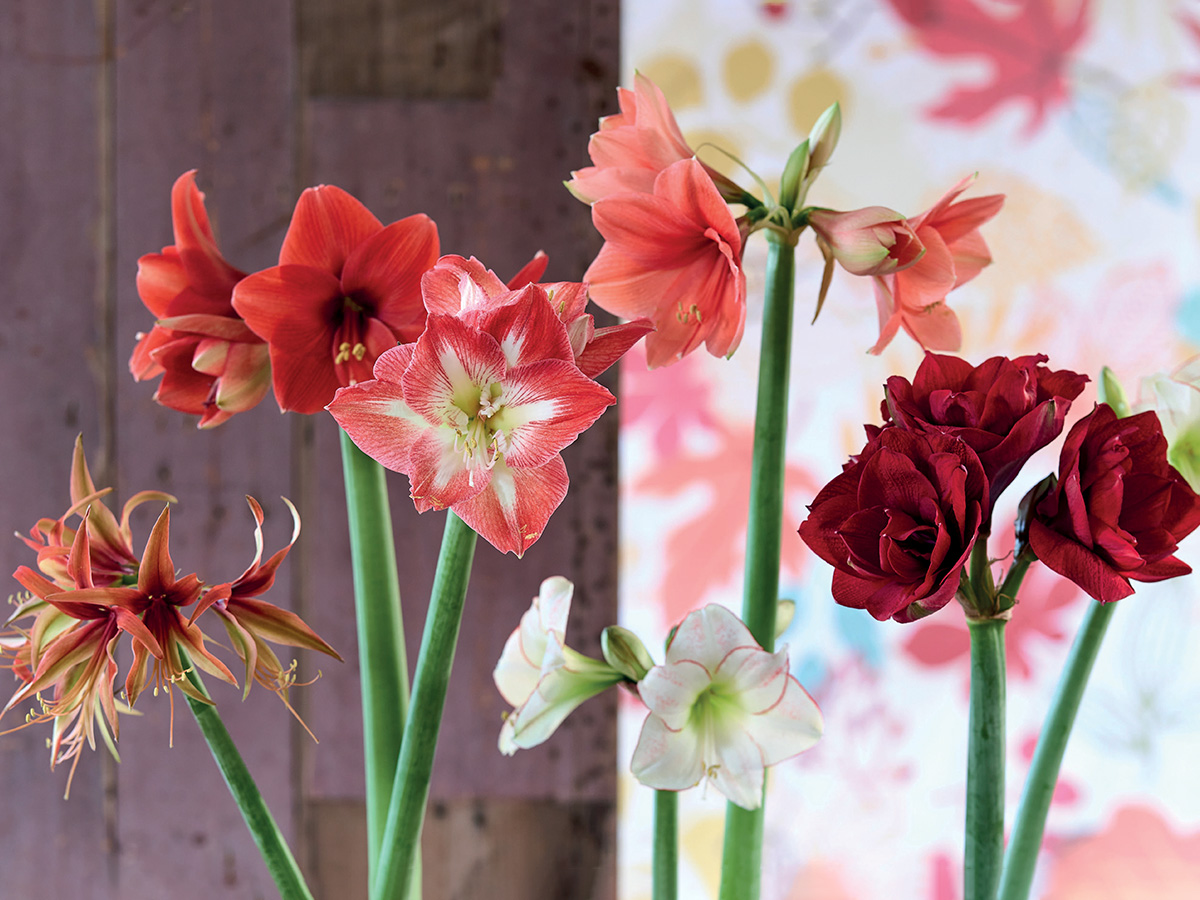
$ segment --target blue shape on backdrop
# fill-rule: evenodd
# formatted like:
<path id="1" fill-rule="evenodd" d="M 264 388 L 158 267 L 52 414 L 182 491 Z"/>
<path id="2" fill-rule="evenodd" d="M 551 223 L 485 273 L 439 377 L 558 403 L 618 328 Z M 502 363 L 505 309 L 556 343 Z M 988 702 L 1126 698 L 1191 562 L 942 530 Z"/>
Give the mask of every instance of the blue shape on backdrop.
<path id="1" fill-rule="evenodd" d="M 1176 317 L 1180 336 L 1193 344 L 1200 345 L 1200 286 L 1194 285 L 1186 290 L 1177 309 Z"/>

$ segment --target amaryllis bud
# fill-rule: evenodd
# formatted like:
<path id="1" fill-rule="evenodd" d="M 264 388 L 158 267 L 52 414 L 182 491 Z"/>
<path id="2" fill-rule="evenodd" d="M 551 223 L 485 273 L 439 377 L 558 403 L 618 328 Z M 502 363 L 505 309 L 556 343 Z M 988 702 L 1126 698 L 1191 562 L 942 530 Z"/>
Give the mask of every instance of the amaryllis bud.
<path id="1" fill-rule="evenodd" d="M 905 218 L 898 212 L 879 206 L 844 212 L 822 209 L 812 210 L 807 221 L 828 247 L 837 261 L 851 274 L 863 276 L 881 276 L 897 272 L 917 262 L 925 252 L 924 246 Z"/>
<path id="2" fill-rule="evenodd" d="M 635 682 L 640 682 L 654 665 L 654 661 L 638 636 L 629 630 L 619 626 L 609 626 L 602 632 L 601 639 L 602 652 L 606 662 L 614 669 Z"/>

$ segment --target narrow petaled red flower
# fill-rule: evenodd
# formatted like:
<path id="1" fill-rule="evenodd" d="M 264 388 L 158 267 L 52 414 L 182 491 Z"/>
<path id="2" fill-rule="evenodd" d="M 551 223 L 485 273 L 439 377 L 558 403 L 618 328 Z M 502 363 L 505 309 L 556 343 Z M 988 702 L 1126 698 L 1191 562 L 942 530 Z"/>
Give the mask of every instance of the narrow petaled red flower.
<path id="1" fill-rule="evenodd" d="M 170 408 L 201 416 L 200 428 L 216 426 L 234 414 L 252 408 L 263 398 L 271 382 L 267 345 L 240 320 L 231 303 L 232 291 L 245 274 L 228 263 L 218 250 L 193 170 L 179 177 L 172 189 L 172 215 L 175 244 L 140 258 L 137 285 L 140 298 L 158 320 L 150 333 L 141 335 L 128 365 L 136 381 L 163 376 L 154 400 Z"/>
<path id="2" fill-rule="evenodd" d="M 746 311 L 746 286 L 741 264 L 742 241 L 736 221 L 702 166 L 692 158 L 668 165 L 655 179 L 652 193 L 624 193 L 609 196 L 593 204 L 593 223 L 607 241 L 585 275 L 594 301 L 604 309 L 627 318 L 647 316 L 657 328 L 647 339 L 647 363 L 652 368 L 676 362 L 703 343 L 714 356 L 728 356 L 737 348 L 742 336 Z"/>
<path id="3" fill-rule="evenodd" d="M 988 482 L 978 457 L 967 444 L 950 435 L 885 428 L 817 495 L 798 533 L 814 552 L 835 568 L 832 589 L 836 603 L 869 611 L 874 618 L 911 622 L 941 608 L 953 598 L 988 507 Z"/>
<path id="4" fill-rule="evenodd" d="M 945 302 L 949 292 L 976 277 L 991 260 L 990 252 L 978 229 L 998 213 L 1004 201 L 1004 195 L 992 195 L 956 202 L 957 197 L 972 184 L 975 175 L 962 180 L 927 211 L 909 220 L 908 225 L 926 250 L 915 264 L 884 277 L 876 276 L 874 282 L 881 334 L 870 352 L 877 355 L 888 345 L 901 327 L 924 348 L 935 350 L 957 350 L 961 344 L 961 331 L 957 317 Z"/>
<path id="5" fill-rule="evenodd" d="M 1101 602 L 1112 602 L 1134 593 L 1129 580 L 1151 582 L 1188 574 L 1192 569 L 1174 556 L 1178 543 L 1200 525 L 1200 499 L 1183 478 L 1167 461 L 1167 446 L 1158 417 L 1151 411 L 1120 419 L 1107 404 L 1100 404 L 1069 431 L 1061 453 L 1057 482 L 1040 498 L 1035 497 L 1027 540 L 1038 559 Z"/>
<path id="6" fill-rule="evenodd" d="M 268 343 L 275 395 L 281 409 L 314 414 L 331 401 L 337 388 L 370 379 L 374 362 L 386 349 L 415 340 L 424 328 L 426 312 L 420 296 L 420 277 L 438 258 L 437 226 L 425 215 L 413 215 L 384 227 L 359 201 L 337 187 L 321 186 L 307 189 L 300 197 L 281 250 L 279 265 L 247 277 L 234 289 L 233 306 L 253 331 Z"/>
<path id="7" fill-rule="evenodd" d="M 409 475 L 412 496 L 419 511 L 449 508 L 498 549 L 520 555 L 540 536 L 550 515 L 566 495 L 568 479 L 560 453 L 615 400 L 610 393 L 579 370 L 567 331 L 541 287 L 531 284 L 521 289 L 507 305 L 475 307 L 464 301 L 459 315 L 431 313 L 424 332 L 414 345 L 402 345 L 382 354 L 374 369 L 375 379 L 339 391 L 328 409 L 359 447 L 386 467 Z M 429 289 L 436 293 L 436 276 Z"/>
<path id="8" fill-rule="evenodd" d="M 985 516 L 985 530 L 997 499 L 1031 456 L 1059 436 L 1072 400 L 1078 398 L 1089 378 L 1067 370 L 1053 371 L 1042 365 L 1048 358 L 1042 354 L 1014 358 L 994 357 L 977 366 L 957 357 L 927 353 L 911 383 L 902 376 L 891 376 L 886 383 L 886 398 L 882 405 L 885 423 L 909 430 L 947 433 L 962 440 L 976 452 L 988 478 L 990 503 Z"/>

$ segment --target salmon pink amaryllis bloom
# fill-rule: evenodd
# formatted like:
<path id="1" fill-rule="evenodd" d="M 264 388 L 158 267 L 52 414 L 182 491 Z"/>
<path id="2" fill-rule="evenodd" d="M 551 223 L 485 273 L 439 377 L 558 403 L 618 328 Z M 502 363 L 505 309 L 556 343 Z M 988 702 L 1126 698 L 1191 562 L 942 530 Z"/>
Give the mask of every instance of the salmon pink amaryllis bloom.
<path id="1" fill-rule="evenodd" d="M 637 73 L 633 90 L 618 88 L 619 113 L 600 119 L 600 130 L 589 139 L 588 152 L 594 165 L 574 172 L 566 186 L 577 199 L 590 204 L 601 198 L 625 192 L 651 193 L 658 174 L 673 163 L 692 158 L 695 154 L 686 142 L 662 91 L 647 76 Z M 723 196 L 736 202 L 744 193 L 742 188 L 706 165 L 705 170 Z"/>
<path id="2" fill-rule="evenodd" d="M 457 316 L 433 313 L 416 344 L 403 344 L 382 354 L 374 367 L 374 379 L 340 390 L 328 408 L 358 447 L 386 467 L 409 475 L 412 496 L 419 511 L 449 508 L 500 551 L 521 554 L 540 536 L 548 519 L 566 495 L 568 478 L 560 452 L 616 401 L 607 390 L 579 371 L 566 330 L 541 288 L 529 284 L 512 303 L 496 308 L 464 311 Z"/>
<path id="3" fill-rule="evenodd" d="M 862 276 L 874 276 L 891 274 L 915 264 L 926 251 L 911 226 L 901 214 L 883 207 L 869 207 L 846 212 L 822 209 L 815 209 L 809 216 L 808 222 L 833 257 L 851 274 Z"/>
<path id="4" fill-rule="evenodd" d="M 474 257 L 445 256 L 422 278 L 422 291 L 427 312 L 454 315 L 471 311 L 478 313 L 504 306 L 516 300 L 522 290 L 535 282 L 545 270 L 549 258 L 540 253 L 506 284 Z M 584 375 L 594 378 L 609 368 L 639 339 L 654 329 L 647 318 L 599 329 L 595 328 L 593 316 L 585 312 L 588 289 L 587 283 L 559 282 L 536 285 L 544 294 L 567 331 L 576 364 Z"/>
<path id="5" fill-rule="evenodd" d="M 178 178 L 172 190 L 172 218 L 175 242 L 160 253 L 140 257 L 137 289 L 144 304 L 158 319 L 149 334 L 141 334 L 128 366 L 137 381 L 163 376 L 154 400 L 167 407 L 200 416 L 199 428 L 215 427 L 236 413 L 253 408 L 263 397 L 270 386 L 270 366 L 266 344 L 240 320 L 231 303 L 233 289 L 246 275 L 227 262 L 218 250 L 193 169 Z"/>
<path id="6" fill-rule="evenodd" d="M 706 779 L 734 803 L 748 810 L 761 806 L 765 769 L 811 748 L 823 734 L 823 719 L 818 706 L 789 671 L 786 647 L 773 653 L 763 650 L 746 627 L 733 613 L 717 604 L 689 613 L 670 640 L 664 665 L 651 668 L 637 689 L 650 711 L 633 754 L 631 771 L 640 782 L 656 789 L 684 790 Z"/>
<path id="7" fill-rule="evenodd" d="M 338 388 L 370 379 L 374 361 L 389 347 L 414 341 L 424 328 L 426 312 L 420 296 L 420 277 L 439 258 L 437 226 L 425 215 L 414 215 L 385 226 L 357 200 L 336 186 L 318 186 L 302 192 L 281 249 L 279 265 L 246 277 L 234 290 L 233 305 L 249 327 L 269 345 L 274 391 L 281 410 L 315 414 L 330 402 Z"/>
<path id="8" fill-rule="evenodd" d="M 668 165 L 655 179 L 652 193 L 627 193 L 612 195 L 593 203 L 593 223 L 607 241 L 585 275 L 594 301 L 604 309 L 626 318 L 649 317 L 657 330 L 646 338 L 647 360 L 650 369 L 676 362 L 704 343 L 713 356 L 728 356 L 737 348 L 743 333 L 746 311 L 746 285 L 741 263 L 742 239 L 732 214 L 700 164 L 692 158 Z"/>
<path id="9" fill-rule="evenodd" d="M 945 303 L 948 293 L 976 277 L 993 259 L 978 229 L 998 213 L 1004 201 L 1004 195 L 992 195 L 960 201 L 956 198 L 976 180 L 974 174 L 960 181 L 927 211 L 907 222 L 926 252 L 913 264 L 888 276 L 877 275 L 874 282 L 880 329 L 879 339 L 869 352 L 879 354 L 891 341 L 901 327 L 923 347 L 930 350 L 958 350 L 961 345 L 961 328 L 956 315 Z"/>

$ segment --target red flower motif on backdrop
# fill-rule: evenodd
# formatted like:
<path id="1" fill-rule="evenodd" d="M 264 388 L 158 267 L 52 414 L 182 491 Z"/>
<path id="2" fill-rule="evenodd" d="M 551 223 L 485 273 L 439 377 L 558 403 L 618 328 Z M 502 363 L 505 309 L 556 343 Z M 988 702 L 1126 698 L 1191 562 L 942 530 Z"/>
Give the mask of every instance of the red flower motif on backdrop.
<path id="1" fill-rule="evenodd" d="M 623 361 L 621 369 L 621 395 L 620 412 L 622 429 L 633 427 L 635 423 L 652 431 L 656 453 L 666 461 L 679 451 L 685 434 L 695 426 L 713 433 L 722 429 L 721 423 L 711 410 L 710 385 L 699 373 L 694 358 L 685 360 L 664 370 L 650 372 L 645 365 L 644 353 L 635 350 Z"/>
<path id="2" fill-rule="evenodd" d="M 329 404 L 338 388 L 370 379 L 374 362 L 386 349 L 414 341 L 424 328 L 426 312 L 420 296 L 420 277 L 437 261 L 439 249 L 437 227 L 426 215 L 414 215 L 385 226 L 357 200 L 338 187 L 322 186 L 306 189 L 299 199 L 281 249 L 279 265 L 247 277 L 234 289 L 233 306 L 252 330 L 268 343 L 276 398 L 282 410 L 314 414 Z"/>
<path id="3" fill-rule="evenodd" d="M 668 535 L 664 545 L 666 565 L 661 588 L 663 617 L 666 622 L 679 622 L 712 587 L 726 584 L 740 572 L 744 556 L 744 542 L 737 538 L 746 531 L 749 505 L 750 473 L 749 469 L 753 440 L 753 430 L 717 431 L 721 444 L 714 455 L 666 457 L 637 482 L 633 489 L 655 496 L 674 496 L 694 485 L 702 485 L 712 493 L 703 510 Z M 817 486 L 810 473 L 798 464 L 788 462 L 785 471 L 785 494 L 790 497 L 810 496 Z M 795 574 L 802 563 L 785 543 L 780 564 L 784 569 Z M 801 509 L 798 499 L 794 508 Z"/>
<path id="4" fill-rule="evenodd" d="M 1167 446 L 1158 417 L 1152 411 L 1120 419 L 1107 404 L 1100 404 L 1069 431 L 1061 452 L 1057 482 L 1039 498 L 1035 497 L 1029 524 L 1029 545 L 1042 563 L 1077 584 L 1097 601 L 1112 602 L 1134 593 L 1129 580 L 1153 582 L 1191 573 L 1191 567 L 1174 556 L 1178 543 L 1200 525 L 1200 498 L 1166 459 Z"/>
<path id="5" fill-rule="evenodd" d="M 960 181 L 930 209 L 906 222 L 926 250 L 917 261 L 887 276 L 875 276 L 874 283 L 881 336 L 869 352 L 878 355 L 891 341 L 901 327 L 925 349 L 956 350 L 961 346 L 961 329 L 956 315 L 945 303 L 948 293 L 976 277 L 992 260 L 989 249 L 977 229 L 999 213 L 1005 195 L 992 195 L 955 202 L 958 196 L 974 182 L 974 175 Z"/>
<path id="6" fill-rule="evenodd" d="M 1070 58 L 1086 34 L 1091 0 L 1077 0 L 1074 6 L 1053 0 L 1025 0 L 1019 3 L 997 5 L 971 0 L 888 0 L 894 11 L 914 30 L 917 41 L 933 55 L 950 59 L 977 58 L 990 64 L 989 78 L 976 86 L 959 86 L 928 113 L 934 118 L 970 125 L 984 118 L 1008 101 L 1024 98 L 1032 108 L 1026 133 L 1032 133 L 1042 125 L 1048 109 L 1067 100 L 1067 71 Z"/>
<path id="7" fill-rule="evenodd" d="M 216 427 L 236 413 L 250 409 L 262 399 L 271 383 L 267 345 L 240 320 L 231 303 L 232 290 L 246 275 L 225 261 L 217 247 L 193 169 L 179 177 L 172 188 L 172 216 L 175 244 L 140 258 L 137 282 L 139 296 L 158 321 L 148 334 L 140 334 L 128 366 L 136 381 L 164 376 L 153 398 L 169 408 L 201 416 L 199 428 Z"/>
<path id="8" fill-rule="evenodd" d="M 409 475 L 412 496 L 419 511 L 450 508 L 497 549 L 521 555 L 540 536 L 550 516 L 566 495 L 568 478 L 560 453 L 615 400 L 610 393 L 579 370 L 567 331 L 541 287 L 528 284 L 508 305 L 464 308 L 457 317 L 433 312 L 416 344 L 403 344 L 384 353 L 375 364 L 374 379 L 340 390 L 327 408 L 360 448 L 384 466 Z M 463 284 L 463 294 L 475 297 L 473 284 Z M 429 280 L 435 290 L 439 278 Z"/>
<path id="9" fill-rule="evenodd" d="M 733 216 L 700 163 L 689 158 L 669 165 L 655 179 L 652 193 L 625 193 L 611 195 L 593 203 L 593 224 L 607 241 L 585 275 L 594 301 L 609 312 L 628 318 L 647 316 L 658 330 L 647 337 L 647 361 L 651 369 L 678 361 L 704 343 L 713 356 L 728 356 L 737 348 L 742 336 L 746 311 L 746 286 L 741 264 L 741 237 Z"/>

